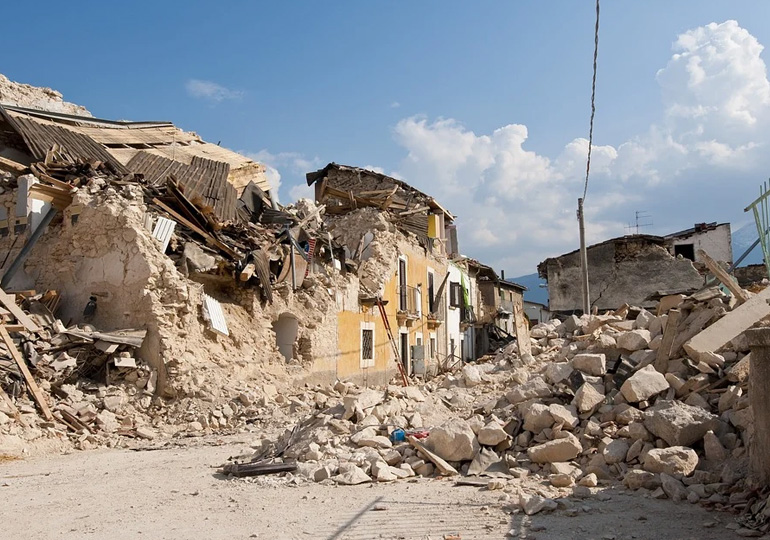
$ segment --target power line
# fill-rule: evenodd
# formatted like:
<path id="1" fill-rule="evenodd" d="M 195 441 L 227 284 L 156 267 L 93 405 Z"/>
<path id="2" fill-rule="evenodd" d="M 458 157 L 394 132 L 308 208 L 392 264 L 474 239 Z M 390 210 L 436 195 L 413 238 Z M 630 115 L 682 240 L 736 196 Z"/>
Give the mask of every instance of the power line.
<path id="1" fill-rule="evenodd" d="M 597 66 L 598 51 L 599 31 L 599 19 L 600 9 L 599 0 L 596 0 L 595 46 L 593 60 L 593 73 L 591 99 L 591 110 L 589 132 L 589 141 L 587 158 L 586 173 L 583 197 L 584 201 L 587 193 L 591 159 L 594 119 L 595 115 L 595 96 L 596 88 Z"/>

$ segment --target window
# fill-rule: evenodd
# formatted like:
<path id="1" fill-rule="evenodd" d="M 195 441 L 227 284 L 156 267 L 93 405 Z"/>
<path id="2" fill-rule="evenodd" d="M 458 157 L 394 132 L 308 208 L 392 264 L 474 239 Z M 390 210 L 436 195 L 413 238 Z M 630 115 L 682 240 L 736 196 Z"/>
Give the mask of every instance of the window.
<path id="1" fill-rule="evenodd" d="M 450 282 L 450 291 L 449 289 L 450 297 L 450 306 L 455 308 L 463 306 L 462 289 L 460 282 Z"/>
<path id="2" fill-rule="evenodd" d="M 374 322 L 361 322 L 361 348 L 360 367 L 363 368 L 372 367 L 375 365 L 374 352 Z"/>
<path id="3" fill-rule="evenodd" d="M 428 308 L 429 313 L 433 313 L 435 310 L 434 300 L 435 290 L 434 292 L 435 284 L 435 276 L 433 271 L 428 270 L 427 279 Z"/>
<path id="4" fill-rule="evenodd" d="M 401 257 L 399 260 L 399 271 L 399 311 L 407 311 L 407 262 L 405 258 Z"/>
<path id="5" fill-rule="evenodd" d="M 429 341 L 429 350 L 430 358 L 434 359 L 435 357 L 436 359 L 436 349 L 437 341 L 436 336 L 433 332 L 430 336 Z"/>
<path id="6" fill-rule="evenodd" d="M 674 256 L 682 255 L 683 257 L 692 261 L 695 261 L 695 255 L 694 244 L 682 244 L 674 246 Z"/>

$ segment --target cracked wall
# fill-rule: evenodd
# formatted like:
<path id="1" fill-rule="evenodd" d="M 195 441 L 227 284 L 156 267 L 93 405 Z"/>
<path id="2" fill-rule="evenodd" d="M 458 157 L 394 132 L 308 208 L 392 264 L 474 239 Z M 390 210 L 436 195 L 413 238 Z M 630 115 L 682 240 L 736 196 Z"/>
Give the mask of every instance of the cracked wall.
<path id="1" fill-rule="evenodd" d="M 626 303 L 642 306 L 653 304 L 646 298 L 659 291 L 682 291 L 700 288 L 703 284 L 703 278 L 690 261 L 681 257 L 674 257 L 662 246 L 645 239 L 626 237 L 588 247 L 589 284 L 591 305 L 601 310 L 615 309 Z M 566 312 L 581 311 L 582 295 L 579 252 L 574 252 L 545 262 L 548 284 L 550 310 Z"/>

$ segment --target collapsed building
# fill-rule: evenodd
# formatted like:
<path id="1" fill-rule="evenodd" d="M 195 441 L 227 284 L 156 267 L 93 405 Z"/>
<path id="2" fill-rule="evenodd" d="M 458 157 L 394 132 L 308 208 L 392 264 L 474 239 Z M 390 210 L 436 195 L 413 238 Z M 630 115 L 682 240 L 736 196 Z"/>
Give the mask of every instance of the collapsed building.
<path id="1" fill-rule="evenodd" d="M 706 224 L 698 224 L 693 228 L 663 237 L 639 234 L 610 239 L 587 248 L 590 300 L 591 307 L 601 310 L 614 310 L 626 303 L 649 307 L 664 293 L 692 293 L 704 285 L 704 274 L 709 270 L 704 261 L 708 259 L 723 263 L 732 263 L 732 253 L 729 224 Z M 549 311 L 557 313 L 568 314 L 582 311 L 582 289 L 574 285 L 581 282 L 579 250 L 559 256 L 547 259 L 538 265 L 538 275 L 547 281 L 549 294 Z"/>
<path id="2" fill-rule="evenodd" d="M 60 95 L 25 89 L 24 100 L 0 106 L 0 248 L 6 252 L 1 269 L 3 314 L 12 341 L 1 344 L 0 385 L 11 401 L 21 400 L 24 409 L 8 405 L 3 414 L 31 412 L 24 404 L 26 389 L 47 421 L 57 419 L 92 442 L 94 432 L 137 434 L 147 425 L 170 430 L 228 429 L 260 414 L 258 404 L 271 399 L 277 385 L 328 383 L 343 379 L 367 385 L 384 384 L 400 371 L 402 379 L 413 376 L 431 376 L 463 360 L 471 312 L 471 284 L 465 265 L 459 263 L 454 217 L 436 200 L 399 180 L 335 163 L 307 176 L 316 185 L 318 204 L 305 200 L 280 208 L 274 200 L 262 165 L 165 122 L 131 122 L 95 118 L 85 110 L 60 101 Z"/>
<path id="3" fill-rule="evenodd" d="M 0 454 L 41 439 L 75 442 L 78 448 L 120 444 L 123 439 L 241 429 L 257 431 L 262 439 L 249 463 L 228 463 L 221 471 L 231 475 L 288 472 L 283 481 L 349 485 L 414 477 L 467 476 L 461 482 L 505 491 L 505 509 L 530 514 L 569 506 L 566 498 L 590 496 L 600 486 L 621 482 L 630 489 L 738 513 L 743 525 L 770 530 L 767 491 L 748 480 L 749 458 L 757 459 L 755 418 L 763 397 L 751 383 L 750 327 L 770 325 L 770 288 L 752 294 L 718 273 L 729 293 L 707 286 L 693 263 L 657 237 L 618 239 L 592 247 L 596 263 L 611 267 L 597 290 L 603 302 L 619 302 L 624 273 L 671 269 L 679 282 L 654 282 L 658 299 L 638 293 L 636 306 L 625 300 L 614 310 L 539 323 L 528 333 L 521 309 L 522 288 L 482 263 L 460 256 L 451 214 L 427 194 L 382 173 L 333 164 L 306 176 L 317 197 L 281 208 L 274 204 L 260 165 L 221 149 L 208 148 L 207 143 L 168 124 L 100 121 L 53 98 L 58 114 L 10 106 L 0 108 L 0 248 L 5 250 L 0 297 Z M 544 271 L 566 281 L 574 253 L 545 263 Z M 408 385 L 386 384 L 402 369 Z M 715 266 L 694 247 L 698 265 Z"/>

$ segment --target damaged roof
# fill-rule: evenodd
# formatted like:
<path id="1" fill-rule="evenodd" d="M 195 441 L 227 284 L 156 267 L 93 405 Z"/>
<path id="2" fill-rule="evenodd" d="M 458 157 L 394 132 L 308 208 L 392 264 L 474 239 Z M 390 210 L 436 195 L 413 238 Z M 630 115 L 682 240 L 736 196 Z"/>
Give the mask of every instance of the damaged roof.
<path id="1" fill-rule="evenodd" d="M 713 222 L 709 223 L 696 223 L 693 227 L 680 231 L 669 234 L 665 236 L 666 239 L 679 238 L 685 238 L 694 234 L 711 231 L 717 229 L 718 227 L 729 226 L 729 223 L 722 223 Z"/>
<path id="2" fill-rule="evenodd" d="M 665 238 L 660 236 L 641 234 L 636 234 L 612 238 L 586 247 L 587 250 L 610 244 L 621 244 L 633 242 L 644 242 L 661 246 L 665 246 L 666 242 Z M 551 262 L 565 257 L 572 256 L 578 253 L 580 249 L 576 249 L 572 251 L 558 256 L 548 258 L 538 264 L 538 275 L 545 280 L 547 275 L 546 267 Z"/>
<path id="3" fill-rule="evenodd" d="M 472 258 L 464 257 L 465 262 L 467 263 L 469 267 L 476 267 L 480 275 L 483 275 L 487 280 L 495 282 L 504 287 L 516 289 L 522 291 L 522 292 L 528 290 L 525 286 L 500 277 L 492 267 Z"/>
<path id="4" fill-rule="evenodd" d="M 37 159 L 43 159 L 54 142 L 67 152 L 81 159 L 103 161 L 121 173 L 136 172 L 129 165 L 140 152 L 154 154 L 182 164 L 190 168 L 196 168 L 205 160 L 219 162 L 227 165 L 228 171 L 226 178 L 239 195 L 251 181 L 266 193 L 270 190 L 264 166 L 244 156 L 215 144 L 205 142 L 196 133 L 183 131 L 167 121 L 117 121 L 30 109 L 7 105 L 0 105 L 0 115 L 23 139 L 30 152 Z"/>
<path id="5" fill-rule="evenodd" d="M 378 172 L 357 167 L 342 165 L 332 162 L 323 168 L 306 174 L 306 179 L 309 186 L 328 177 L 329 171 L 333 170 L 357 173 L 360 182 L 362 175 L 374 178 L 382 182 L 386 182 L 399 187 L 410 195 L 415 196 L 420 200 L 418 202 L 425 204 L 431 210 L 441 212 L 447 220 L 452 221 L 456 218 L 454 215 L 441 205 L 432 197 L 411 186 L 405 182 Z M 409 211 L 413 209 L 408 206 L 412 197 L 408 197 L 407 200 L 398 201 L 405 205 L 404 210 Z M 395 201 L 395 193 L 390 196 Z"/>

